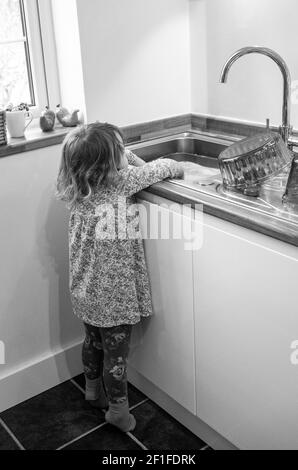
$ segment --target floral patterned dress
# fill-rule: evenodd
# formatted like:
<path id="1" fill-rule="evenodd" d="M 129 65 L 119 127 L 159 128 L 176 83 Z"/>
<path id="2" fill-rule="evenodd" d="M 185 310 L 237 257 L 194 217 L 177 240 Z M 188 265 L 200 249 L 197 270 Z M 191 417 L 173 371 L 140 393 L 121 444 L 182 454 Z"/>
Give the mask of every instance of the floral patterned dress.
<path id="1" fill-rule="evenodd" d="M 81 320 L 90 325 L 101 327 L 110 327 L 125 324 L 134 324 L 139 322 L 141 316 L 146 317 L 152 314 L 151 294 L 144 254 L 143 243 L 141 235 L 134 237 L 127 237 L 127 233 L 119 235 L 119 227 L 122 223 L 138 225 L 139 221 L 139 216 L 137 212 L 130 216 L 129 206 L 136 203 L 135 194 L 147 187 L 168 177 L 175 178 L 180 173 L 180 167 L 175 161 L 168 159 L 157 160 L 140 167 L 134 166 L 134 153 L 127 152 L 129 167 L 118 171 L 121 177 L 119 184 L 115 184 L 108 187 L 98 187 L 93 195 L 88 201 L 77 204 L 71 211 L 69 222 L 70 293 L 74 312 Z M 112 214 L 115 219 L 108 223 Z"/>

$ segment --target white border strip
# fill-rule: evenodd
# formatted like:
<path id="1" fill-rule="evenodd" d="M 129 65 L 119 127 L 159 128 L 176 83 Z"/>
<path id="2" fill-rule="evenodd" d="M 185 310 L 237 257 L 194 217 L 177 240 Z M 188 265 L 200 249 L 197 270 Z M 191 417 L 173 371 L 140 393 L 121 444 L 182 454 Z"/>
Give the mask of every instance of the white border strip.
<path id="1" fill-rule="evenodd" d="M 205 446 L 198 450 L 202 451 L 207 450 L 210 446 L 209 445 L 205 445 Z"/>
<path id="2" fill-rule="evenodd" d="M 134 410 L 134 409 L 148 401 L 149 401 L 149 398 L 147 398 L 138 403 L 134 405 L 129 408 L 130 411 Z"/>
<path id="3" fill-rule="evenodd" d="M 130 432 L 127 432 L 126 435 L 130 437 L 136 444 L 144 450 L 148 450 L 148 448 L 140 441 Z"/>
<path id="4" fill-rule="evenodd" d="M 95 431 L 99 429 L 107 424 L 108 423 L 104 422 L 99 425 L 93 428 L 81 435 L 77 437 L 56 449 L 57 450 L 61 450 L 65 448 L 75 442 L 76 442 L 81 439 L 85 437 Z"/>
<path id="5" fill-rule="evenodd" d="M 85 390 L 73 379 L 71 379 L 70 382 L 85 395 Z"/>
<path id="6" fill-rule="evenodd" d="M 0 423 L 6 431 L 14 441 L 16 443 L 20 450 L 26 450 L 22 445 L 20 442 L 10 429 L 3 420 L 3 419 L 0 418 Z"/>

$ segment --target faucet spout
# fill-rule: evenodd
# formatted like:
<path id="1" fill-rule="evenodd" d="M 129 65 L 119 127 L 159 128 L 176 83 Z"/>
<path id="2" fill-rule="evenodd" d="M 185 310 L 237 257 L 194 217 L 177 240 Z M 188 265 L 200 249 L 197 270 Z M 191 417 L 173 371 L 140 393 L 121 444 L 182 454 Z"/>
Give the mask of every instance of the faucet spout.
<path id="1" fill-rule="evenodd" d="M 282 125 L 279 130 L 282 137 L 286 144 L 288 145 L 288 141 L 291 134 L 290 115 L 290 100 L 291 80 L 291 76 L 288 67 L 286 63 L 280 55 L 273 50 L 265 47 L 257 46 L 248 46 L 250 47 L 245 47 L 238 50 L 232 54 L 225 64 L 222 70 L 220 77 L 220 83 L 226 83 L 228 74 L 231 67 L 236 60 L 245 55 L 252 53 L 257 53 L 262 54 L 271 58 L 278 66 L 282 74 L 283 80 L 283 93 L 282 116 Z"/>

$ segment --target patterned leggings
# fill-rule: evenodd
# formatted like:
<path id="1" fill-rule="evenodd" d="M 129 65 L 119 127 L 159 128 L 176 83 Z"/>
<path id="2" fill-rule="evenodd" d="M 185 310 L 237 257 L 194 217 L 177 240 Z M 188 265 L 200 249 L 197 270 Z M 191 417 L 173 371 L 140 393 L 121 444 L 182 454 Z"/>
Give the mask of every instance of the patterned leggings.
<path id="1" fill-rule="evenodd" d="M 82 359 L 84 367 L 84 371 L 87 378 L 92 380 L 103 376 L 103 379 L 109 402 L 114 403 L 120 403 L 127 400 L 127 360 L 128 356 L 132 325 L 121 325 L 109 328 L 103 328 L 97 327 L 84 323 L 85 331 L 86 335 L 82 350 Z"/>

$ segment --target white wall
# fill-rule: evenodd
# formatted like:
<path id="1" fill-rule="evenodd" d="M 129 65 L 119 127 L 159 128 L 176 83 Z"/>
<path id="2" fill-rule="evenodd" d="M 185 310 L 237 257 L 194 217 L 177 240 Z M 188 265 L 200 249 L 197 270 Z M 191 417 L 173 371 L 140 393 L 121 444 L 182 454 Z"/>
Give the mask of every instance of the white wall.
<path id="1" fill-rule="evenodd" d="M 207 7 L 205 0 L 189 0 L 189 8 L 190 48 L 191 85 L 191 111 L 206 114 L 208 113 L 208 84 L 207 61 Z"/>
<path id="2" fill-rule="evenodd" d="M 188 0 L 77 0 L 77 4 L 83 67 L 87 116 L 89 122 L 96 120 L 109 121 L 119 125 L 125 125 L 138 122 L 147 121 L 190 111 L 190 65 Z"/>
<path id="3" fill-rule="evenodd" d="M 54 184 L 60 159 L 60 145 L 0 159 L 0 212 L 1 216 L 0 275 L 0 339 L 5 345 L 6 365 L 0 365 L 0 382 L 19 369 L 24 369 L 48 356 L 53 356 L 61 349 L 65 350 L 70 345 L 79 341 L 82 337 L 82 324 L 73 316 L 68 293 L 68 237 L 67 233 L 68 213 L 63 203 L 56 201 L 54 195 Z M 26 397 L 26 387 L 30 381 L 28 372 L 27 379 L 17 391 L 20 399 Z M 10 396 L 0 394 L 0 410 L 5 400 L 10 400 Z M 56 364 L 57 374 L 59 378 L 59 364 Z M 64 371 L 60 378 L 65 380 Z M 73 367 L 69 364 L 70 374 Z"/>
<path id="4" fill-rule="evenodd" d="M 75 0 L 52 0 L 52 7 L 58 65 L 61 96 L 61 101 L 64 106 L 70 109 L 80 109 L 81 113 L 81 117 L 86 116 L 84 84 L 82 63 L 81 56 L 81 49 L 78 25 L 77 9 Z"/>
<path id="5" fill-rule="evenodd" d="M 264 123 L 266 118 L 270 118 L 273 124 L 279 125 L 281 121 L 282 89 L 282 77 L 277 65 L 267 57 L 254 54 L 240 59 L 232 66 L 226 86 L 218 83 L 221 68 L 231 53 L 241 47 L 249 45 L 263 45 L 275 50 L 286 60 L 292 75 L 292 80 L 298 80 L 297 30 L 298 4 L 297 0 L 189 0 L 191 14 L 192 62 L 192 88 L 195 88 L 196 72 L 201 69 L 205 86 L 200 88 L 207 101 L 207 106 L 203 98 L 192 92 L 192 112 L 201 112 L 238 119 Z M 298 104 L 293 104 L 292 109 L 292 123 L 298 129 Z M 197 40 L 198 30 L 205 36 L 205 51 L 202 42 Z"/>
<path id="6" fill-rule="evenodd" d="M 276 50 L 288 63 L 294 81 L 298 78 L 298 62 L 296 51 L 298 3 L 294 0 L 174 0 L 59 0 L 52 0 L 63 103 L 69 107 L 79 107 L 84 110 L 88 123 L 95 120 L 110 121 L 121 126 L 189 112 L 202 113 L 261 123 L 269 117 L 272 124 L 279 125 L 281 120 L 282 92 L 282 78 L 279 69 L 269 58 L 257 55 L 251 55 L 241 59 L 233 65 L 226 85 L 219 84 L 219 77 L 223 64 L 233 51 L 247 45 L 263 45 Z M 292 123 L 298 129 L 298 104 L 292 104 Z"/>

